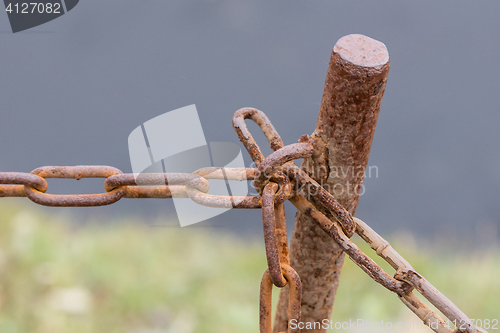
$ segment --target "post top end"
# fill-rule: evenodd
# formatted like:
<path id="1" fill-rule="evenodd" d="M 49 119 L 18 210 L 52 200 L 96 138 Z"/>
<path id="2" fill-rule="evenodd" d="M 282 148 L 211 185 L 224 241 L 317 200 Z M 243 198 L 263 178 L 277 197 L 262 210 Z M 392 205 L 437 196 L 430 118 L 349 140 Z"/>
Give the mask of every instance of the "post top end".
<path id="1" fill-rule="evenodd" d="M 374 67 L 386 64 L 389 60 L 389 54 L 385 44 L 381 42 L 361 34 L 351 34 L 343 37 L 338 40 L 333 49 L 334 52 L 338 54 L 345 60 L 359 66 L 368 67 Z"/>

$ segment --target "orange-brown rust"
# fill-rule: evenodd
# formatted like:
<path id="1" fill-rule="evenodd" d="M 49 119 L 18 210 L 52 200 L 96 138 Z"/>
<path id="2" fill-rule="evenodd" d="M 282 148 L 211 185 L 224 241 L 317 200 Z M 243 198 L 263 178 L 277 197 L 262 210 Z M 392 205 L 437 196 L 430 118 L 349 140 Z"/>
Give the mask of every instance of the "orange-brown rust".
<path id="1" fill-rule="evenodd" d="M 281 148 L 274 152 L 270 155 L 259 165 L 258 170 L 259 175 L 257 180 L 255 182 L 255 188 L 262 188 L 266 183 L 268 179 L 272 177 L 272 176 L 278 168 L 283 166 L 286 163 L 297 159 L 309 157 L 312 154 L 313 148 L 310 144 L 306 143 L 295 143 Z"/>
<path id="2" fill-rule="evenodd" d="M 280 262 L 283 264 L 290 265 L 288 245 L 287 229 L 285 211 L 284 203 L 276 203 L 275 211 L 276 227 L 276 235 L 278 246 Z"/>
<path id="3" fill-rule="evenodd" d="M 277 171 L 271 176 L 270 180 L 278 184 L 279 186 L 278 192 L 275 195 L 274 202 L 277 204 L 282 203 L 292 196 L 293 196 L 294 184 L 290 180 L 283 172 Z M 256 189 L 259 194 L 260 189 L 256 188 Z"/>
<path id="4" fill-rule="evenodd" d="M 245 125 L 245 119 L 250 119 L 257 123 L 268 140 L 270 144 L 271 149 L 278 150 L 284 146 L 283 142 L 272 124 L 266 115 L 261 111 L 257 109 L 248 107 L 237 110 L 234 115 L 232 120 L 233 126 L 240 140 L 247 150 L 255 164 L 259 166 L 262 161 L 264 161 L 264 157 L 259 147 Z"/>
<path id="5" fill-rule="evenodd" d="M 282 265 L 283 273 L 287 282 L 289 293 L 289 298 L 287 301 L 287 321 L 293 320 L 297 322 L 297 323 L 301 321 L 301 305 L 302 285 L 300 277 L 292 267 L 286 264 Z M 272 322 L 271 318 L 272 308 L 272 291 L 273 285 L 269 271 L 270 270 L 266 270 L 261 281 L 260 298 L 260 311 L 259 324 L 261 333 L 272 333 Z M 298 327 L 294 329 L 288 328 L 285 332 L 292 333 L 299 333 L 300 329 Z"/>
<path id="6" fill-rule="evenodd" d="M 121 186 L 126 186 L 131 185 L 135 186 L 168 185 L 184 185 L 193 187 L 205 193 L 209 191 L 209 184 L 207 180 L 199 175 L 182 173 L 145 173 L 140 175 L 128 174 L 118 174 L 110 176 L 105 180 L 104 185 L 106 191 L 110 191 Z"/>
<path id="7" fill-rule="evenodd" d="M 382 43 L 362 35 L 350 35 L 340 39 L 332 52 L 326 77 L 324 90 L 315 131 L 307 140 L 316 149 L 311 157 L 304 159 L 301 168 L 320 184 L 328 184 L 330 189 L 339 186 L 345 190 L 341 193 L 332 193 L 337 201 L 353 216 L 359 199 L 359 191 L 367 164 L 374 132 L 389 70 L 389 59 L 387 50 Z M 342 250 L 335 241 L 308 217 L 299 212 L 296 218 L 295 227 L 290 246 L 291 265 L 303 279 L 302 319 L 305 322 L 319 322 L 330 317 L 344 257 Z M 274 332 L 286 330 L 286 290 L 281 293 Z M 304 332 L 326 332 L 320 328 L 319 330 L 304 330 Z"/>
<path id="8" fill-rule="evenodd" d="M 125 186 L 126 191 L 123 197 L 124 198 L 138 199 L 141 198 L 153 198 L 162 199 L 175 197 L 176 198 L 189 198 L 185 190 L 185 186 Z"/>
<path id="9" fill-rule="evenodd" d="M 280 288 L 284 287 L 286 285 L 286 281 L 283 275 L 280 262 L 281 257 L 279 252 L 282 252 L 278 243 L 274 197 L 279 186 L 275 183 L 271 182 L 266 185 L 263 191 L 262 200 L 262 220 L 267 261 L 272 282 L 276 286 Z"/>
<path id="10" fill-rule="evenodd" d="M 198 170 L 193 174 L 182 173 L 124 174 L 118 169 L 108 166 L 87 166 L 47 166 L 35 169 L 30 173 L 22 173 L 0 172 L 0 197 L 27 197 L 34 202 L 42 205 L 62 207 L 80 207 L 109 205 L 123 198 L 191 198 L 200 204 L 212 207 L 247 208 L 259 208 L 263 205 L 261 197 L 253 196 L 242 197 L 234 196 L 218 196 L 206 194 L 209 188 L 208 179 L 223 179 L 241 181 L 254 179 L 257 172 L 256 168 L 217 168 L 209 167 Z M 78 195 L 74 194 L 60 195 L 46 194 L 47 184 L 45 178 L 60 178 L 71 179 L 94 178 L 107 178 L 104 182 L 105 193 Z M 283 175 L 281 182 L 284 186 L 280 190 L 282 203 L 290 194 L 290 180 Z M 186 188 L 190 189 L 189 196 Z"/>
<path id="11" fill-rule="evenodd" d="M 302 196 L 296 196 L 290 200 L 303 214 L 309 217 L 338 244 L 341 248 L 350 258 L 354 262 L 374 280 L 387 288 L 387 289 L 400 295 L 406 294 L 412 290 L 411 286 L 405 282 L 399 281 L 388 274 L 369 257 L 360 250 L 353 242 L 349 240 L 347 236 L 341 232 L 334 222 L 333 222 L 318 210 Z"/>
<path id="12" fill-rule="evenodd" d="M 0 172 L 0 184 L 5 184 L 0 186 L 0 197 L 26 197 L 25 187 L 24 185 L 34 188 L 43 194 L 47 189 L 47 183 L 45 179 L 37 175 L 32 174 L 28 173 L 16 172 Z"/>
<path id="13" fill-rule="evenodd" d="M 324 208 L 328 210 L 326 213 L 331 213 L 333 214 L 326 214 L 336 219 L 340 223 L 343 230 L 350 239 L 354 234 L 356 230 L 356 225 L 351 214 L 337 202 L 335 198 L 302 170 L 296 167 L 288 169 L 290 174 L 305 191 L 303 191 L 309 201 L 315 201 L 312 199 L 316 198 L 318 202 L 322 204 Z"/>
<path id="14" fill-rule="evenodd" d="M 116 174 L 121 174 L 122 172 L 118 169 L 113 167 L 100 165 L 92 166 L 94 165 L 82 165 L 78 166 L 46 166 L 38 168 L 32 171 L 31 174 L 37 175 L 43 178 L 57 178 L 74 179 L 78 180 L 84 178 L 106 178 Z"/>
<path id="15" fill-rule="evenodd" d="M 78 195 L 73 194 L 67 195 L 59 195 L 47 194 L 29 185 L 24 185 L 24 190 L 28 198 L 34 202 L 46 206 L 69 207 L 85 207 L 109 205 L 119 200 L 124 196 L 126 189 L 121 187 L 105 193 Z M 74 179 L 78 180 L 84 178 L 106 178 L 117 174 L 121 174 L 120 170 L 113 167 L 105 166 L 47 166 L 33 170 L 31 174 L 44 178 L 59 178 Z"/>
<path id="16" fill-rule="evenodd" d="M 26 197 L 26 194 L 24 190 L 24 186 L 22 185 L 0 185 L 0 197 Z"/>

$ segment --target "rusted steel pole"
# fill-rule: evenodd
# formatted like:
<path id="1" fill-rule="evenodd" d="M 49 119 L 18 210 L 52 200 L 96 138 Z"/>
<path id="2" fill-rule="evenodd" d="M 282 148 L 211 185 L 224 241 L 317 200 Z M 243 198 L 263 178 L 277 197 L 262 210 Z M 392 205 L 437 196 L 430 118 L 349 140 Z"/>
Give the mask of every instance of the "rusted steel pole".
<path id="1" fill-rule="evenodd" d="M 390 66 L 387 48 L 383 43 L 362 35 L 347 35 L 338 40 L 332 52 L 328 70 L 317 123 L 314 133 L 310 136 L 301 138 L 301 141 L 307 141 L 314 146 L 313 156 L 304 159 L 301 168 L 335 197 L 341 205 L 354 215 L 358 203 L 373 137 Z M 312 323 L 312 329 L 304 328 L 302 332 L 327 332 L 321 324 L 324 319 L 329 320 L 344 260 L 344 254 L 337 244 L 318 226 L 309 218 L 299 212 L 296 217 L 290 250 L 291 265 L 301 277 L 303 288 L 302 307 L 302 323 Z M 287 314 L 288 291 L 285 287 L 281 293 L 275 323 L 274 332 L 288 331 Z"/>

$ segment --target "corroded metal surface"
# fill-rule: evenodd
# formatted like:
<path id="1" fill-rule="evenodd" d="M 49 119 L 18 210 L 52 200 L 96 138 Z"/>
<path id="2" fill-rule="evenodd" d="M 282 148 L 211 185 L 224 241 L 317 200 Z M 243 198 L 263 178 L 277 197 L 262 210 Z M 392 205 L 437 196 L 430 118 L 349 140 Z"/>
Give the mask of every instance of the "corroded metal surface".
<path id="1" fill-rule="evenodd" d="M 193 174 L 209 179 L 225 179 L 229 180 L 240 181 L 253 180 L 258 170 L 254 168 L 231 168 L 211 167 L 207 167 L 195 171 Z"/>
<path id="2" fill-rule="evenodd" d="M 188 195 L 190 199 L 199 204 L 204 206 L 218 208 L 241 208 L 254 209 L 262 207 L 262 198 L 257 196 L 248 196 L 244 197 L 240 196 L 229 196 L 215 195 L 204 193 L 194 188 L 190 187 L 186 187 L 185 190 Z"/>
<path id="3" fill-rule="evenodd" d="M 214 195 L 203 192 L 193 187 L 186 186 L 186 192 L 189 198 L 200 205 L 217 208 L 248 208 L 250 209 L 262 207 L 262 198 L 259 196 L 230 196 Z M 222 179 L 242 181 L 252 179 L 254 179 L 257 170 L 250 168 L 203 168 L 194 172 L 194 174 L 208 179 Z"/>
<path id="4" fill-rule="evenodd" d="M 269 180 L 279 185 L 279 189 L 275 196 L 275 203 L 282 203 L 287 200 L 294 195 L 295 195 L 294 191 L 294 187 L 295 181 L 291 181 L 289 177 L 280 171 L 275 171 Z M 257 193 L 260 193 L 261 190 L 258 188 L 256 188 Z M 256 173 L 258 175 L 258 169 Z"/>
<path id="5" fill-rule="evenodd" d="M 308 196 L 308 200 L 316 199 L 324 208 L 328 210 L 326 213 L 336 219 L 341 225 L 343 230 L 348 237 L 352 237 L 355 232 L 356 226 L 352 216 L 345 208 L 341 206 L 333 196 L 302 170 L 296 167 L 289 169 L 290 176 L 294 178 L 299 185 L 304 195 Z"/>
<path id="6" fill-rule="evenodd" d="M 1 186 L 0 184 L 0 197 L 26 197 L 26 194 L 24 190 L 24 186 L 22 185 L 9 185 Z"/>
<path id="7" fill-rule="evenodd" d="M 111 204 L 121 199 L 125 193 L 125 188 L 118 188 L 105 193 L 76 195 L 78 194 L 64 195 L 60 195 L 48 194 L 38 190 L 28 185 L 25 185 L 25 192 L 27 197 L 34 202 L 46 206 L 71 207 L 79 207 L 102 206 Z M 121 174 L 121 171 L 115 168 L 107 166 L 47 166 L 33 170 L 31 174 L 44 178 L 57 178 L 74 179 L 78 180 L 84 178 L 106 178 L 117 174 Z"/>
<path id="8" fill-rule="evenodd" d="M 299 276 L 293 268 L 288 265 L 282 265 L 284 275 L 286 279 L 290 296 L 287 302 L 287 310 L 290 320 L 296 321 L 297 323 L 301 321 L 301 306 L 302 284 Z M 272 292 L 273 284 L 269 270 L 266 270 L 261 281 L 260 298 L 260 315 L 259 320 L 261 333 L 273 333 L 272 326 Z M 291 333 L 299 333 L 301 329 L 297 328 L 293 329 L 289 328 L 286 332 Z"/>
<path id="9" fill-rule="evenodd" d="M 458 307 L 439 291 L 421 275 L 383 238 L 364 222 L 358 218 L 354 218 L 357 227 L 356 232 L 375 252 L 393 267 L 396 271 L 394 278 L 410 285 L 423 296 L 450 320 L 461 324 L 465 330 L 458 329 L 454 330 L 447 325 L 437 312 L 430 309 L 412 293 L 408 293 L 399 295 L 400 300 L 425 323 L 428 324 L 431 320 L 439 325 L 430 328 L 438 333 L 479 332 L 487 332 L 483 329 L 475 326 L 472 322 Z"/>
<path id="10" fill-rule="evenodd" d="M 183 185 L 192 187 L 204 193 L 208 192 L 209 188 L 209 183 L 205 178 L 195 174 L 177 173 L 145 173 L 138 176 L 133 174 L 118 174 L 110 176 L 104 181 L 104 187 L 106 191 L 111 191 L 116 188 L 129 185 L 138 186 L 164 185 L 168 186 L 175 185 Z"/>
<path id="11" fill-rule="evenodd" d="M 124 174 L 118 169 L 108 166 L 46 166 L 34 170 L 30 173 L 22 173 L 0 172 L 0 193 L 0 197 L 27 197 L 34 202 L 44 206 L 67 207 L 84 207 L 109 205 L 123 198 L 190 198 L 199 204 L 212 207 L 235 208 L 261 208 L 262 200 L 260 196 L 249 196 L 245 197 L 231 196 L 217 196 L 206 193 L 209 189 L 208 179 L 224 179 L 238 181 L 253 180 L 258 170 L 253 168 L 205 168 L 198 170 L 192 174 L 184 173 Z M 104 182 L 105 193 L 89 194 L 77 194 L 55 195 L 46 193 L 47 185 L 45 178 L 78 179 L 87 178 L 106 178 Z M 282 203 L 290 194 L 290 180 L 282 175 L 280 183 L 284 185 L 280 190 Z"/>
<path id="12" fill-rule="evenodd" d="M 275 205 L 275 216 L 276 236 L 278 248 L 279 260 L 281 264 L 291 265 L 290 264 L 288 245 L 287 229 L 284 203 L 277 203 L 275 198 L 276 207 Z"/>
<path id="13" fill-rule="evenodd" d="M 233 126 L 240 140 L 243 144 L 257 167 L 265 159 L 259 147 L 251 134 L 248 130 L 245 123 L 245 119 L 250 119 L 257 123 L 263 132 L 269 142 L 271 148 L 275 151 L 283 147 L 284 145 L 279 135 L 266 115 L 260 110 L 253 108 L 242 108 L 235 112 L 232 122 L 233 122 Z"/>
<path id="14" fill-rule="evenodd" d="M 297 159 L 309 157 L 313 151 L 313 146 L 307 143 L 296 143 L 280 148 L 270 155 L 263 161 L 261 163 L 258 168 L 258 182 L 256 179 L 255 186 L 257 188 L 262 188 L 277 170 L 278 168 L 283 166 L 286 163 Z M 285 174 L 287 174 L 287 169 L 283 170 Z"/>
<path id="15" fill-rule="evenodd" d="M 350 35 L 340 39 L 332 52 L 326 78 L 318 119 L 314 133 L 309 137 L 303 137 L 300 141 L 312 143 L 315 151 L 312 157 L 304 159 L 301 168 L 309 174 L 316 182 L 333 194 L 338 202 L 350 213 L 354 216 L 359 197 L 358 187 L 362 184 L 363 174 L 359 172 L 361 168 L 366 168 L 372 140 L 389 69 L 389 60 L 387 50 L 382 43 L 361 35 Z M 343 262 L 343 252 L 336 242 L 308 217 L 300 212 L 296 218 L 290 249 L 291 264 L 303 278 L 303 286 L 302 317 L 305 322 L 319 322 L 330 317 Z M 282 295 L 279 302 L 275 331 L 286 329 L 286 295 Z M 339 186 L 343 189 L 342 193 L 332 193 L 334 186 Z M 319 330 L 305 330 L 305 332 L 326 332 L 320 328 Z M 350 52 L 356 55 L 349 58 Z M 332 172 L 336 169 L 344 172 Z M 327 209 L 321 207 L 322 213 Z"/>
<path id="16" fill-rule="evenodd" d="M 286 285 L 286 281 L 283 275 L 280 263 L 281 258 L 278 243 L 274 197 L 277 191 L 278 185 L 275 183 L 270 183 L 265 186 L 262 197 L 262 214 L 264 237 L 267 261 L 272 282 L 276 286 L 280 288 L 284 287 Z M 287 248 L 287 242 L 285 244 Z M 283 246 L 283 243 L 279 244 Z"/>
<path id="17" fill-rule="evenodd" d="M 174 198 L 189 198 L 185 190 L 185 186 L 125 186 L 126 191 L 123 198 L 137 199 L 144 198 L 153 198 L 157 199 Z"/>
<path id="18" fill-rule="evenodd" d="M 397 280 L 385 272 L 370 258 L 359 249 L 341 230 L 340 225 L 331 220 L 314 207 L 308 200 L 301 196 L 296 196 L 290 200 L 301 212 L 310 218 L 339 245 L 342 249 L 350 258 L 354 262 L 374 280 L 388 289 L 400 295 L 405 294 L 412 290 L 412 288 L 409 284 Z"/>
<path id="19" fill-rule="evenodd" d="M 38 175 L 16 172 L 4 172 L 0 174 L 0 184 L 12 184 L 27 185 L 41 192 L 45 192 L 48 186 L 46 180 Z"/>

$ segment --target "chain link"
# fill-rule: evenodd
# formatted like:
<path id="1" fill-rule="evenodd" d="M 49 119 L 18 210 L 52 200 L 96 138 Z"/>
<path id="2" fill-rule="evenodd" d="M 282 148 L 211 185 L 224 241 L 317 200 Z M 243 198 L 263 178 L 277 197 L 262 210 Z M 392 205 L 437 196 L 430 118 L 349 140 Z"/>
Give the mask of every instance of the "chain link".
<path id="1" fill-rule="evenodd" d="M 280 288 L 284 287 L 286 284 L 286 280 L 283 275 L 281 264 L 289 264 L 288 249 L 287 239 L 282 237 L 286 235 L 286 224 L 284 214 L 283 203 L 275 204 L 275 195 L 279 185 L 275 183 L 268 183 L 264 189 L 262 197 L 262 213 L 264 236 L 267 260 L 271 279 L 274 285 Z M 285 235 L 282 233 L 278 236 L 278 223 L 281 231 L 285 230 Z M 278 237 L 280 237 L 280 240 L 278 244 Z"/>
<path id="2" fill-rule="evenodd" d="M 186 173 L 164 173 L 124 174 L 118 169 L 108 166 L 46 166 L 34 170 L 30 173 L 8 172 L 0 172 L 0 190 L 0 197 L 27 197 L 34 202 L 41 205 L 57 207 L 81 207 L 109 205 L 123 198 L 190 198 L 197 203 L 212 207 L 241 208 L 261 208 L 261 198 L 257 196 L 237 197 L 208 195 L 209 186 L 208 179 L 223 179 L 240 181 L 254 178 L 257 169 L 247 168 L 204 168 L 196 171 L 192 174 Z M 85 178 L 106 178 L 103 185 L 107 193 L 91 194 L 79 194 L 57 195 L 45 193 L 47 189 L 46 178 L 80 179 Z"/>
<path id="3" fill-rule="evenodd" d="M 314 155 L 314 149 L 304 136 L 297 143 L 286 146 L 265 114 L 257 109 L 244 108 L 237 111 L 233 118 L 233 127 L 257 167 L 253 168 L 203 168 L 191 173 L 124 174 L 118 169 L 108 166 L 49 166 L 36 169 L 30 173 L 0 172 L 0 197 L 27 197 L 34 202 L 42 205 L 64 207 L 80 207 L 109 205 L 123 198 L 188 198 L 201 205 L 222 208 L 262 208 L 263 228 L 268 268 L 262 277 L 260 300 L 260 332 L 271 333 L 271 298 L 273 285 L 282 288 L 288 285 L 290 289 L 288 319 L 300 321 L 301 294 L 302 290 L 300 278 L 295 270 L 290 266 L 284 201 L 288 200 L 326 232 L 357 265 L 375 281 L 398 295 L 401 301 L 427 325 L 437 333 L 486 332 L 483 328 L 476 327 L 466 315 L 422 276 L 416 272 L 408 262 L 392 248 L 390 244 L 360 219 L 354 217 L 327 191 L 304 171 L 296 166 L 293 160 Z M 56 195 L 44 193 L 48 190 L 47 178 L 81 179 L 86 178 L 104 178 L 105 193 Z M 222 179 L 234 181 L 252 180 L 259 196 L 224 196 L 208 194 L 209 188 L 208 179 Z M 355 232 L 374 250 L 397 271 L 393 276 L 388 274 L 350 240 Z M 245 119 L 251 119 L 259 125 L 274 152 L 265 158 L 246 126 Z M 439 310 L 446 318 L 466 329 L 451 329 L 437 312 L 428 308 L 413 292 L 417 291 Z M 289 328 L 287 332 L 299 332 L 299 330 Z M 439 325 L 428 325 L 432 322 Z"/>
<path id="4" fill-rule="evenodd" d="M 308 216 L 333 238 L 353 261 L 375 281 L 397 294 L 404 304 L 419 317 L 422 321 L 436 332 L 443 333 L 456 333 L 463 332 L 458 328 L 453 331 L 436 312 L 430 309 L 414 295 L 413 288 L 419 292 L 450 320 L 460 323 L 460 327 L 465 326 L 464 332 L 473 333 L 487 331 L 474 325 L 470 319 L 454 304 L 412 268 L 406 260 L 402 257 L 379 235 L 359 219 L 354 218 L 325 190 L 303 171 L 295 166 L 292 155 L 298 156 L 296 143 L 289 151 L 290 155 L 285 155 L 281 139 L 268 119 L 260 110 L 246 108 L 237 111 L 233 119 L 233 125 L 241 141 L 258 167 L 260 172 L 258 186 L 266 182 L 272 172 L 278 170 L 286 174 L 298 184 L 305 188 L 307 198 L 296 192 L 289 199 L 301 212 Z M 397 270 L 394 278 L 388 274 L 368 256 L 359 249 L 349 238 L 356 232 L 381 256 L 386 260 Z M 247 129 L 243 119 L 252 119 L 259 125 L 269 141 L 271 148 L 276 151 L 265 160 L 259 147 Z M 326 209 L 327 218 L 315 205 L 313 197 Z M 261 322 L 270 323 L 270 317 L 263 320 L 262 316 L 270 316 L 270 312 L 263 312 L 261 305 Z M 269 326 L 261 326 L 261 332 L 271 332 Z M 272 259 L 268 272 L 277 264 Z M 428 324 L 432 321 L 438 323 L 438 328 Z M 306 147 L 301 145 L 302 153 L 306 154 Z M 292 318 L 288 313 L 288 320 Z M 268 263 L 270 262 L 268 252 Z"/>
<path id="5" fill-rule="evenodd" d="M 289 320 L 295 320 L 297 323 L 300 322 L 301 316 L 302 284 L 299 276 L 295 270 L 291 266 L 283 264 L 282 266 L 283 274 L 287 282 L 290 286 L 289 290 L 288 315 Z M 260 333 L 272 333 L 272 322 L 271 318 L 272 306 L 272 294 L 273 282 L 269 270 L 266 270 L 261 281 L 260 298 Z M 296 333 L 300 332 L 300 328 L 290 329 L 287 331 L 290 333 Z"/>

